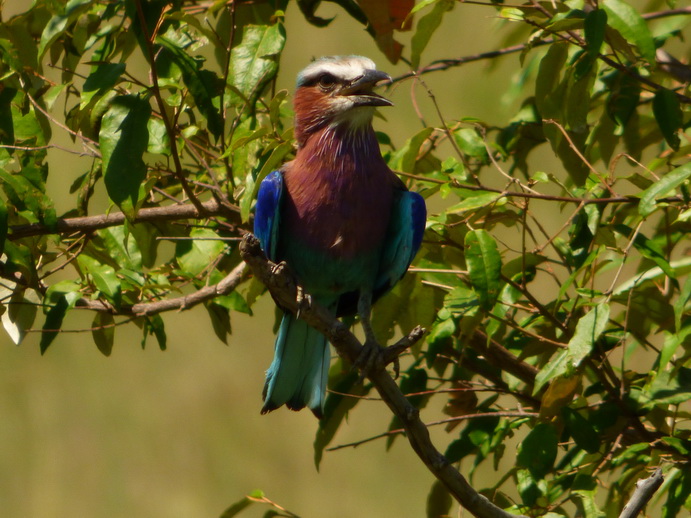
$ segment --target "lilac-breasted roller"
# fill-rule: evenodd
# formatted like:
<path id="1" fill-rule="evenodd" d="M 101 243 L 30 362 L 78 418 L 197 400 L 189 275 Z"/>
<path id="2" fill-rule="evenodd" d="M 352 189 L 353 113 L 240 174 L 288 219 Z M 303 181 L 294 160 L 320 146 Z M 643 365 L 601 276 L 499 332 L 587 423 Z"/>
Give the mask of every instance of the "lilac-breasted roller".
<path id="1" fill-rule="evenodd" d="M 382 157 L 371 122 L 376 107 L 394 105 L 391 101 L 373 92 L 375 85 L 391 77 L 377 69 L 370 59 L 358 56 L 323 57 L 313 62 L 298 75 L 294 99 L 295 133 L 298 147 L 295 159 L 269 175 L 261 182 L 256 207 L 254 230 L 268 258 L 276 262 L 285 261 L 312 299 L 330 310 L 337 316 L 358 313 L 366 335 L 366 345 L 376 344 L 370 322 L 371 304 L 402 278 L 420 246 L 425 225 L 426 211 L 424 200 L 419 194 L 408 191 L 405 185 L 388 167 Z M 285 312 L 276 338 L 274 358 L 267 372 L 262 414 L 284 405 L 293 410 L 309 407 L 318 418 L 322 415 L 330 360 L 329 344 L 323 335 L 292 314 Z"/>

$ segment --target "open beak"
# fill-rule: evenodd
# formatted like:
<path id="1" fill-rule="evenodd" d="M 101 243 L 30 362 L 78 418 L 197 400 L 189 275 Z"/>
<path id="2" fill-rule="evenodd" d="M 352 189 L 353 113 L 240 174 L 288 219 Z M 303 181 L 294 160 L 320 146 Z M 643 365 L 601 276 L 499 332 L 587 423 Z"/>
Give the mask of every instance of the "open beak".
<path id="1" fill-rule="evenodd" d="M 391 82 L 391 77 L 386 73 L 376 70 L 367 70 L 364 74 L 355 80 L 349 85 L 340 89 L 339 95 L 347 96 L 353 101 L 356 106 L 393 106 L 393 102 L 373 92 L 373 90 L 381 81 Z"/>

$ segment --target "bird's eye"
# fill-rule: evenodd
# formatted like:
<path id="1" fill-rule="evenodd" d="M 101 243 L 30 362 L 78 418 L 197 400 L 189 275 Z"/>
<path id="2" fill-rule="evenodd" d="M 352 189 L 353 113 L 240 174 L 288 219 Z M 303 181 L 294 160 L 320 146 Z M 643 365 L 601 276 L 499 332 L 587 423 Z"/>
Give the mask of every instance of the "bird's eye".
<path id="1" fill-rule="evenodd" d="M 336 79 L 333 75 L 326 73 L 319 77 L 318 83 L 321 89 L 325 90 L 329 90 L 334 87 L 336 83 Z"/>

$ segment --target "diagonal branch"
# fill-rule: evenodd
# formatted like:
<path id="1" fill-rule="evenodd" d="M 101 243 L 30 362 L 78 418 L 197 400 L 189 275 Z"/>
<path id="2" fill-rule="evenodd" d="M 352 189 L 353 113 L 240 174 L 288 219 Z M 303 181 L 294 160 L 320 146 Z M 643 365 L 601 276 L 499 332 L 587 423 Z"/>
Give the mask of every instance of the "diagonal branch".
<path id="1" fill-rule="evenodd" d="M 642 510 L 662 484 L 664 480 L 661 469 L 657 468 L 653 474 L 649 478 L 637 480 L 636 489 L 633 495 L 624 508 L 618 518 L 635 518 Z"/>
<path id="2" fill-rule="evenodd" d="M 477 492 L 460 473 L 432 444 L 427 428 L 419 416 L 419 410 L 411 405 L 387 371 L 383 368 L 370 370 L 366 374 L 392 412 L 401 420 L 412 448 L 436 478 L 440 480 L 457 501 L 475 516 L 481 518 L 512 518 L 516 516 L 496 506 L 485 497 Z M 276 301 L 285 309 L 294 312 L 298 311 L 297 294 L 297 287 L 291 275 L 283 268 L 276 268 L 275 264 L 267 260 L 256 237 L 248 233 L 244 237 L 240 247 L 241 254 L 254 273 L 267 287 Z M 360 356 L 362 345 L 346 326 L 322 307 L 314 304 L 310 307 L 300 307 L 300 318 L 325 335 L 334 346 L 340 356 L 354 364 Z"/>

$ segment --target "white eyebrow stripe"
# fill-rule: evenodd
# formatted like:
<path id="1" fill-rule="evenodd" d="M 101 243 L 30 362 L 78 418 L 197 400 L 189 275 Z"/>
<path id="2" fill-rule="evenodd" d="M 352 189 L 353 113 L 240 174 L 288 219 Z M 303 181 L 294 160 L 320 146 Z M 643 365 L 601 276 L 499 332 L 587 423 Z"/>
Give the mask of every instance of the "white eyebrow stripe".
<path id="1" fill-rule="evenodd" d="M 339 79 L 346 81 L 351 81 L 363 75 L 366 70 L 375 70 L 377 65 L 369 58 L 358 56 L 348 56 L 346 57 L 332 57 L 322 58 L 308 65 L 299 75 L 298 84 L 303 84 L 321 74 L 328 73 Z"/>

